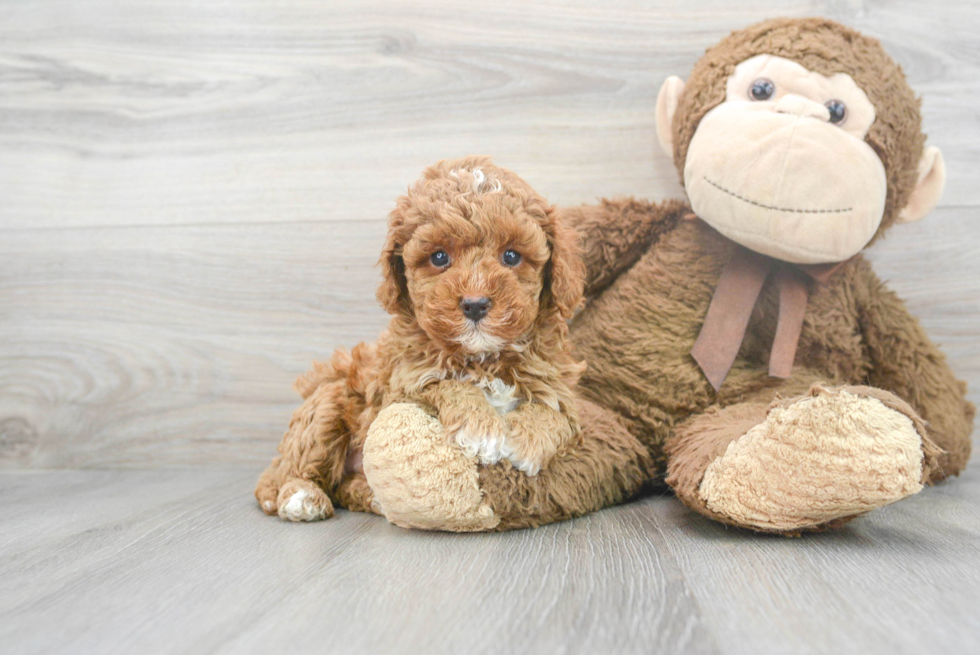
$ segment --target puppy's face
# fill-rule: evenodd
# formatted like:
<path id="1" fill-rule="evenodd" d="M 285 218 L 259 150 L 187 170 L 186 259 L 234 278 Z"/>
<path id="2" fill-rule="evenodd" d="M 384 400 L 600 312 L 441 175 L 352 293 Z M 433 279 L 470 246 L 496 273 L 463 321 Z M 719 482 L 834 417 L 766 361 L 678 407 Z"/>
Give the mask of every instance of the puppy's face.
<path id="1" fill-rule="evenodd" d="M 432 341 L 449 351 L 477 355 L 491 354 L 506 350 L 530 334 L 538 320 L 558 323 L 570 317 L 582 299 L 585 271 L 578 250 L 575 233 L 561 225 L 557 211 L 515 174 L 494 165 L 486 156 L 444 161 L 430 167 L 399 201 L 389 217 L 389 231 L 380 261 L 384 277 L 377 296 L 387 311 L 415 320 Z"/>
<path id="2" fill-rule="evenodd" d="M 519 208 L 515 211 L 499 203 L 473 204 L 467 217 L 454 212 L 443 212 L 418 226 L 401 251 L 408 294 L 416 320 L 430 338 L 445 348 L 475 355 L 500 352 L 529 333 L 537 318 L 551 250 L 545 232 L 527 212 Z"/>

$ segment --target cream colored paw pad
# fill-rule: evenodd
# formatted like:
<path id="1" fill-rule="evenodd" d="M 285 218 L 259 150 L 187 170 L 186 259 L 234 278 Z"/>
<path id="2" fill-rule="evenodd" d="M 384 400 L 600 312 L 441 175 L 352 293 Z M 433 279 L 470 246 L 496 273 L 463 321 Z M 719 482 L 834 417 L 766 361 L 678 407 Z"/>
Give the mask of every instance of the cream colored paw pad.
<path id="1" fill-rule="evenodd" d="M 896 501 L 920 491 L 923 461 L 922 441 L 911 420 L 905 415 L 887 407 L 878 400 L 841 391 L 828 391 L 770 411 L 766 420 L 729 445 L 724 454 L 709 464 L 699 489 L 699 494 L 710 510 L 730 518 L 736 523 L 774 531 L 789 531 L 818 525 L 837 519 L 857 515 Z"/>

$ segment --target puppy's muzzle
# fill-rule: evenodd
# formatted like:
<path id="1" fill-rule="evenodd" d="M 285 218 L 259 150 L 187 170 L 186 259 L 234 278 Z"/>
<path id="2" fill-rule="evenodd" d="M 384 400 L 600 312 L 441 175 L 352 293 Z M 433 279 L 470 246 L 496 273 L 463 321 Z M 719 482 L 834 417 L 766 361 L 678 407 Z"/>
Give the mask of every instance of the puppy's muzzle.
<path id="1" fill-rule="evenodd" d="M 492 304 L 490 299 L 486 297 L 471 297 L 467 296 L 460 300 L 460 307 L 464 315 L 469 319 L 477 323 L 486 316 Z"/>

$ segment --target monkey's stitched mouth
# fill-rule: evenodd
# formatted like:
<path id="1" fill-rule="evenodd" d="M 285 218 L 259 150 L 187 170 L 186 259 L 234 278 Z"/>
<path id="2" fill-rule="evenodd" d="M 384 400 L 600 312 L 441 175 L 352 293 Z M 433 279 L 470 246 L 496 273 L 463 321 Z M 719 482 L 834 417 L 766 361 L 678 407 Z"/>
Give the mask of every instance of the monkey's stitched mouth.
<path id="1" fill-rule="evenodd" d="M 703 177 L 704 181 L 721 191 L 743 202 L 765 209 L 776 211 L 796 213 L 819 214 L 844 213 L 852 211 L 852 207 L 837 209 L 808 209 L 786 208 L 768 205 L 751 200 L 725 188 L 717 183 L 704 176 Z"/>

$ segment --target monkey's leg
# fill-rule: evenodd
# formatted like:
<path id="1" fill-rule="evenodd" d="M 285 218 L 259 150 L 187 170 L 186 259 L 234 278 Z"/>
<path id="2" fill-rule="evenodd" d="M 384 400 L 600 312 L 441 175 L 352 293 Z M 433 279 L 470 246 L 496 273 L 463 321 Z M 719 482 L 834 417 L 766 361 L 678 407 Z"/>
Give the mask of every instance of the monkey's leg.
<path id="1" fill-rule="evenodd" d="M 504 530 L 538 526 L 583 515 L 631 499 L 657 473 L 647 450 L 628 430 L 622 420 L 614 413 L 589 401 L 580 399 L 578 404 L 581 438 L 564 445 L 536 476 L 530 477 L 506 463 L 480 469 L 480 482 L 487 501 L 501 519 L 495 530 Z"/>
<path id="2" fill-rule="evenodd" d="M 931 484 L 960 473 L 968 462 L 972 447 L 971 436 L 976 409 L 966 398 L 966 385 L 957 379 L 943 354 L 897 296 L 885 287 L 869 268 L 865 266 L 858 270 L 868 278 L 859 288 L 865 291 L 860 303 L 862 318 L 862 331 L 873 365 L 868 377 L 872 385 L 886 389 L 907 400 L 928 424 L 929 436 L 945 451 L 930 479 Z"/>
<path id="3" fill-rule="evenodd" d="M 641 444 L 629 433 L 614 414 L 582 400 L 578 414 L 583 427 L 582 438 L 564 446 L 537 476 L 528 476 L 507 462 L 480 468 L 474 458 L 467 457 L 447 435 L 437 419 L 415 404 L 400 403 L 383 410 L 371 427 L 364 449 L 364 470 L 373 491 L 377 509 L 393 523 L 405 527 L 463 532 L 513 529 L 533 526 L 578 516 L 630 498 L 652 476 L 650 458 Z"/>
<path id="4" fill-rule="evenodd" d="M 260 506 L 268 515 L 277 514 L 283 519 L 295 521 L 313 521 L 331 517 L 335 511 L 326 491 L 334 493 L 343 478 L 345 461 L 351 437 L 343 418 L 346 395 L 346 381 L 334 380 L 320 385 L 294 413 L 290 425 L 279 446 L 280 454 L 259 478 L 255 494 Z"/>
<path id="5" fill-rule="evenodd" d="M 713 408 L 680 424 L 667 443 L 668 469 L 667 481 L 682 502 L 699 513 L 722 522 L 759 531 L 791 534 L 837 526 L 859 515 L 917 493 L 934 468 L 939 450 L 928 437 L 925 426 L 909 405 L 890 393 L 866 387 L 827 387 L 816 383 L 805 395 L 773 402 L 748 401 L 722 408 Z"/>
<path id="6" fill-rule="evenodd" d="M 482 497 L 476 459 L 467 457 L 462 450 L 447 434 L 440 421 L 415 403 L 394 403 L 381 411 L 371 424 L 363 448 L 363 470 L 373 495 L 372 508 L 399 527 L 462 532 L 491 530 L 500 520 Z"/>

